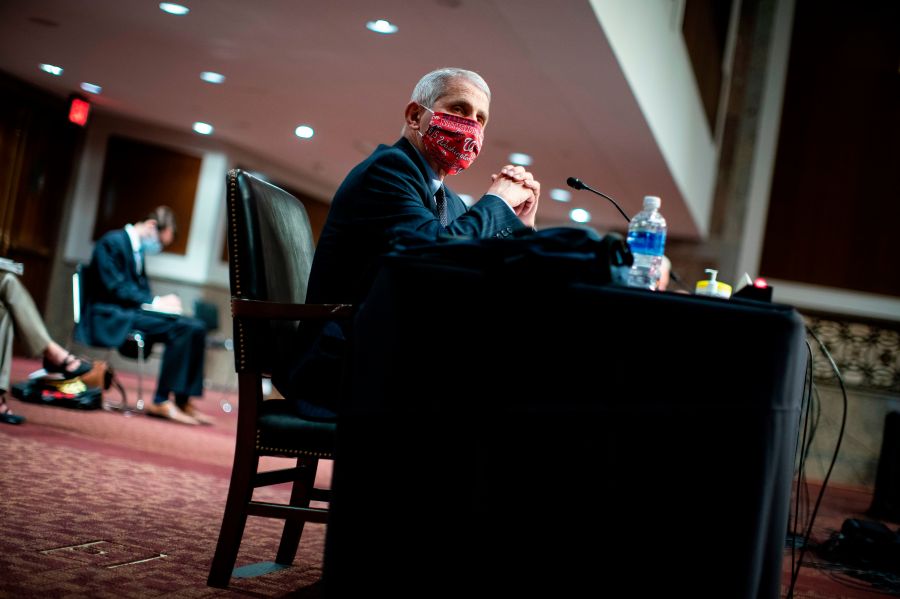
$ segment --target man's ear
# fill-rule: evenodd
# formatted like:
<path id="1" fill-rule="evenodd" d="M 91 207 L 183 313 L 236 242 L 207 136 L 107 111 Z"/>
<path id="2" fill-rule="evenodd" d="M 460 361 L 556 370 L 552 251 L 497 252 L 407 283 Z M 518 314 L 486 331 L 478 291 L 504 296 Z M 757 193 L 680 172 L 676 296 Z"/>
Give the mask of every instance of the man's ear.
<path id="1" fill-rule="evenodd" d="M 405 122 L 408 128 L 415 130 L 420 130 L 419 121 L 424 110 L 419 103 L 412 101 L 407 106 L 405 110 Z"/>
<path id="2" fill-rule="evenodd" d="M 144 221 L 145 226 L 151 226 L 158 231 L 159 231 L 158 222 L 156 219 L 148 219 Z"/>

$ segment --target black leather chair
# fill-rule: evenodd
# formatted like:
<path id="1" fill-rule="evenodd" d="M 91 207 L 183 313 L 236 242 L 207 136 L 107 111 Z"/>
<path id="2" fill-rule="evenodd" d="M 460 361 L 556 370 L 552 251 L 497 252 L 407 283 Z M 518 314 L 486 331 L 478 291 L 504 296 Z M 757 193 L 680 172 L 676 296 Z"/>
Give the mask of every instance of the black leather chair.
<path id="1" fill-rule="evenodd" d="M 313 488 L 319 460 L 333 458 L 335 427 L 333 423 L 311 422 L 296 416 L 288 401 L 263 399 L 262 378 L 271 375 L 274 359 L 279 350 L 275 340 L 285 328 L 315 321 L 349 317 L 352 307 L 345 305 L 305 305 L 306 286 L 314 248 L 308 217 L 302 204 L 289 193 L 235 168 L 227 174 L 227 204 L 229 264 L 234 334 L 235 365 L 239 380 L 238 423 L 233 470 L 221 529 L 207 584 L 224 589 L 230 582 L 248 515 L 282 519 L 285 523 L 275 562 L 287 566 L 293 562 L 305 522 L 325 523 L 328 510 L 310 507 L 310 500 L 328 501 L 328 492 Z M 286 482 L 293 483 L 289 504 L 276 504 L 251 500 L 255 488 Z M 275 456 L 296 459 L 296 466 L 275 471 L 257 472 L 260 456 Z"/>

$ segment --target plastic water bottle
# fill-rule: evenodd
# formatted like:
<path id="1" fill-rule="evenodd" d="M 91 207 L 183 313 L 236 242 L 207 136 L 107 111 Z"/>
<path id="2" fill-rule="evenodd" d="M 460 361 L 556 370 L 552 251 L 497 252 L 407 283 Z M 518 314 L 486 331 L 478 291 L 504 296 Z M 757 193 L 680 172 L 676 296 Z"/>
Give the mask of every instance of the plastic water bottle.
<path id="1" fill-rule="evenodd" d="M 632 218 L 628 228 L 627 241 L 633 255 L 634 261 L 628 276 L 628 286 L 655 290 L 659 281 L 666 240 L 667 226 L 665 220 L 658 210 L 662 202 L 658 196 L 645 196 L 643 202 L 643 210 Z"/>

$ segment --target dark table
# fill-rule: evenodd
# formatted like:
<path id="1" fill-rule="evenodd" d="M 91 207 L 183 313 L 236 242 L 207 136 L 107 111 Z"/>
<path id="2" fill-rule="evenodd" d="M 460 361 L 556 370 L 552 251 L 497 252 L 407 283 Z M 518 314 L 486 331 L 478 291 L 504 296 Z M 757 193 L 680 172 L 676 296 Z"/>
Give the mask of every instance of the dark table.
<path id="1" fill-rule="evenodd" d="M 383 595 L 394 597 L 468 596 L 541 597 L 605 596 L 778 597 L 806 355 L 803 321 L 790 306 L 592 285 L 518 269 L 508 275 L 403 256 L 388 259 L 369 299 L 361 308 L 356 322 L 352 382 L 339 425 L 332 511 L 326 540 L 325 589 L 329 597 Z"/>

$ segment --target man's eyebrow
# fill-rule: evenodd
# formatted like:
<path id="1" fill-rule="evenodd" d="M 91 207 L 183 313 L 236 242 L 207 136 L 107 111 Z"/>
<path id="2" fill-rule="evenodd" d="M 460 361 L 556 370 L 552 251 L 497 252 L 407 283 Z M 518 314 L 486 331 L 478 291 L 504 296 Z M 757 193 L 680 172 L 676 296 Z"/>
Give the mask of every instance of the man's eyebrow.
<path id="1" fill-rule="evenodd" d="M 447 106 L 460 106 L 464 107 L 467 111 L 474 108 L 474 104 L 468 100 L 461 98 L 447 98 Z M 480 117 L 486 122 L 488 119 L 488 113 L 483 110 L 477 110 L 476 114 Z"/>

